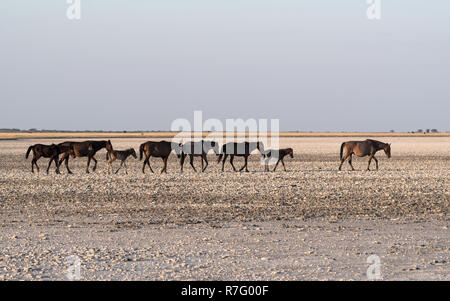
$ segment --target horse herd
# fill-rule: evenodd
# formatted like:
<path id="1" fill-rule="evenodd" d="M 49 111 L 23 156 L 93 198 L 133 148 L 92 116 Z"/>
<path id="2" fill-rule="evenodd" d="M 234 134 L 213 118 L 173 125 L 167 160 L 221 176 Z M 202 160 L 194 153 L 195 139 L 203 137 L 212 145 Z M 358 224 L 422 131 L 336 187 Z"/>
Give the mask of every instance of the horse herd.
<path id="1" fill-rule="evenodd" d="M 265 150 L 263 142 L 232 142 L 224 144 L 219 150 L 219 144 L 214 141 L 203 141 L 182 143 L 163 141 L 148 141 L 140 145 L 139 152 L 140 161 L 145 156 L 142 169 L 143 174 L 147 165 L 153 174 L 150 162 L 151 157 L 160 157 L 164 163 L 161 173 L 167 173 L 167 161 L 173 150 L 180 161 L 180 167 L 182 173 L 185 160 L 188 155 L 190 164 L 195 172 L 194 157 L 201 157 L 202 173 L 208 167 L 207 153 L 212 149 L 217 156 L 217 163 L 222 162 L 222 169 L 223 173 L 226 160 L 230 157 L 229 161 L 234 171 L 238 171 L 233 164 L 234 156 L 244 157 L 244 164 L 239 170 L 248 172 L 248 158 L 255 149 L 259 151 L 264 161 L 265 171 L 269 171 L 269 161 L 272 159 L 277 160 L 273 172 L 281 161 L 285 171 L 284 157 L 289 156 L 293 158 L 293 148 Z M 48 173 L 53 161 L 56 167 L 55 173 L 60 174 L 59 167 L 64 162 L 68 173 L 72 174 L 69 165 L 69 158 L 88 157 L 86 173 L 89 173 L 90 162 L 94 160 L 93 172 L 97 167 L 97 161 L 94 156 L 101 149 L 106 148 L 106 158 L 108 165 L 108 171 L 113 171 L 112 163 L 116 160 L 121 161 L 119 168 L 114 172 L 117 173 L 123 166 L 128 175 L 127 167 L 125 162 L 129 156 L 137 157 L 136 151 L 132 148 L 125 150 L 114 150 L 110 140 L 102 141 L 66 142 L 48 145 L 40 144 L 31 145 L 26 152 L 26 160 L 32 150 L 33 154 L 31 170 L 34 174 L 34 166 L 39 173 L 37 162 L 41 157 L 50 158 L 46 172 Z M 378 160 L 374 157 L 378 151 L 383 150 L 389 159 L 391 155 L 391 145 L 375 140 L 368 139 L 364 141 L 351 141 L 342 143 L 340 151 L 340 161 L 339 171 L 347 158 L 353 171 L 352 155 L 360 157 L 369 156 L 368 171 L 373 158 L 376 163 L 376 167 L 378 171 Z"/>

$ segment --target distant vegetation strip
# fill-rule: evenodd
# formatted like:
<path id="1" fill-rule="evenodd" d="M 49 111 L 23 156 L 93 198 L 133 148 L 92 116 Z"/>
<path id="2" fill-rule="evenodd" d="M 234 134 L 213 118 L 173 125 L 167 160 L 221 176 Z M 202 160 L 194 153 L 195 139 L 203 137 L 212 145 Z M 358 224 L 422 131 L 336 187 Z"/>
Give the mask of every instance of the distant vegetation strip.
<path id="1" fill-rule="evenodd" d="M 17 132 L 0 132 L 0 140 L 28 139 L 85 139 L 108 138 L 172 138 L 176 135 L 181 134 L 178 132 L 95 132 L 52 132 L 48 131 L 42 132 L 27 132 L 23 131 Z M 350 133 L 338 132 L 282 132 L 278 135 L 285 138 L 306 137 L 450 137 L 450 133 L 403 133 L 381 132 L 377 133 L 365 132 L 354 132 Z M 227 136 L 244 137 L 253 137 L 257 136 L 257 133 L 222 133 L 224 134 L 215 133 L 210 136 L 210 132 L 203 132 L 203 137 L 223 137 Z M 181 137 L 195 137 L 201 134 L 198 133 L 182 133 Z"/>

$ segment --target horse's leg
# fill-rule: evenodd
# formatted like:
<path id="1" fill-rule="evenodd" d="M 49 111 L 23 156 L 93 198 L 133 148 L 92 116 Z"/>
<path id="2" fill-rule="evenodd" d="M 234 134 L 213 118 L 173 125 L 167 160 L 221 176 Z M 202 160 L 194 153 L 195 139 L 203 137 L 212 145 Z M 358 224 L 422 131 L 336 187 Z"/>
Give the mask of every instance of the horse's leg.
<path id="1" fill-rule="evenodd" d="M 146 163 L 148 159 L 149 158 L 146 158 L 143 163 L 142 172 L 144 175 L 145 173 L 145 169 Z"/>
<path id="2" fill-rule="evenodd" d="M 374 156 L 373 157 L 374 161 L 375 159 L 376 165 L 376 170 L 378 171 L 379 168 L 377 167 L 379 167 L 377 158 Z"/>
<path id="3" fill-rule="evenodd" d="M 348 161 L 350 166 L 351 166 L 353 172 L 354 171 L 355 171 L 354 167 L 352 165 L 352 154 L 350 154 L 349 159 Z"/>
<path id="4" fill-rule="evenodd" d="M 341 160 L 339 168 L 339 171 L 341 171 L 343 163 L 344 163 L 348 156 L 347 153 Z"/>
<path id="5" fill-rule="evenodd" d="M 192 154 L 188 155 L 190 156 L 190 164 L 195 172 L 197 172 L 193 163 L 194 157 L 194 155 Z"/>
<path id="6" fill-rule="evenodd" d="M 286 171 L 286 165 L 284 165 L 284 161 L 282 157 L 280 160 L 282 165 L 283 164 L 284 171 Z"/>
<path id="7" fill-rule="evenodd" d="M 68 165 L 69 160 L 69 156 L 68 154 L 63 156 L 66 156 L 64 157 L 60 160 L 59 166 L 62 162 L 63 161 L 64 161 L 66 168 L 68 172 L 68 174 L 73 174 L 69 168 L 69 163 Z"/>
<path id="8" fill-rule="evenodd" d="M 125 161 L 123 161 L 123 162 L 125 169 L 126 174 L 128 175 L 128 169 Z"/>
<path id="9" fill-rule="evenodd" d="M 183 172 L 184 162 L 186 156 L 183 152 L 181 155 L 180 162 L 181 173 Z"/>
<path id="10" fill-rule="evenodd" d="M 53 159 L 55 163 L 56 168 L 55 172 L 57 173 L 55 174 L 60 174 L 58 162 L 59 156 L 55 156 Z"/>
<path id="11" fill-rule="evenodd" d="M 369 154 L 369 159 L 368 164 L 367 171 L 370 171 L 370 165 L 373 157 L 372 153 L 370 156 Z"/>
<path id="12" fill-rule="evenodd" d="M 150 155 L 147 161 L 147 165 L 148 165 L 151 172 L 154 173 L 153 169 L 151 168 L 150 161 L 150 157 L 151 159 Z"/>
<path id="13" fill-rule="evenodd" d="M 200 155 L 201 161 L 201 171 L 204 172 L 204 153 L 202 153 L 201 157 Z"/>
<path id="14" fill-rule="evenodd" d="M 351 157 L 351 153 L 350 155 L 346 153 L 343 157 L 342 159 L 339 167 L 339 171 L 341 171 L 343 163 L 347 160 L 347 158 Z"/>
<path id="15" fill-rule="evenodd" d="M 231 154 L 230 157 L 230 164 L 231 164 L 234 171 L 236 172 L 237 171 L 233 163 L 234 157 L 235 156 Z"/>
<path id="16" fill-rule="evenodd" d="M 32 173 L 34 173 L 34 168 L 35 158 L 33 158 L 31 162 L 32 168 Z"/>
<path id="17" fill-rule="evenodd" d="M 222 162 L 222 173 L 224 170 L 224 165 L 226 160 L 228 156 L 228 154 L 225 154 Z"/>
<path id="18" fill-rule="evenodd" d="M 93 172 L 95 172 L 97 167 L 97 160 L 93 157 L 95 156 L 92 156 L 92 160 L 94 160 L 94 164 L 95 163 L 93 168 Z"/>
<path id="19" fill-rule="evenodd" d="M 121 163 L 119 167 L 116 171 L 115 174 L 117 174 L 120 169 L 120 167 L 121 169 L 124 163 L 124 161 L 121 161 Z"/>
<path id="20" fill-rule="evenodd" d="M 34 164 L 36 167 L 38 174 L 40 171 L 39 167 L 37 163 L 37 159 L 35 158 L 34 157 L 32 162 L 34 162 Z"/>
<path id="21" fill-rule="evenodd" d="M 167 161 L 168 157 L 163 157 L 162 159 L 164 164 L 163 169 L 162 168 L 161 173 L 165 172 L 166 174 L 167 172 Z"/>
<path id="22" fill-rule="evenodd" d="M 243 167 L 239 170 L 241 172 L 245 168 L 248 173 L 247 164 L 248 160 L 248 156 L 244 156 L 244 163 Z"/>
<path id="23" fill-rule="evenodd" d="M 279 157 L 273 171 L 275 172 L 278 165 L 280 161 Z"/>
<path id="24" fill-rule="evenodd" d="M 345 161 L 344 157 L 343 159 L 341 159 L 340 165 L 338 170 L 341 171 L 343 163 L 345 162 Z"/>
<path id="25" fill-rule="evenodd" d="M 53 158 L 50 158 L 48 166 L 46 172 L 47 176 L 49 174 L 49 170 L 52 162 L 53 162 Z"/>
<path id="26" fill-rule="evenodd" d="M 208 162 L 206 153 L 205 152 L 202 156 L 202 172 L 204 172 L 208 166 L 209 164 Z M 204 160 L 206 164 L 204 168 L 203 167 L 203 160 Z"/>
<path id="27" fill-rule="evenodd" d="M 113 160 L 113 158 L 110 158 L 109 162 L 110 160 L 110 171 L 111 173 L 114 172 L 113 167 L 113 163 L 116 159 L 116 158 L 115 156 Z"/>
<path id="28" fill-rule="evenodd" d="M 87 166 L 86 169 L 86 173 L 89 173 L 89 169 L 91 158 L 91 156 L 88 156 Z"/>

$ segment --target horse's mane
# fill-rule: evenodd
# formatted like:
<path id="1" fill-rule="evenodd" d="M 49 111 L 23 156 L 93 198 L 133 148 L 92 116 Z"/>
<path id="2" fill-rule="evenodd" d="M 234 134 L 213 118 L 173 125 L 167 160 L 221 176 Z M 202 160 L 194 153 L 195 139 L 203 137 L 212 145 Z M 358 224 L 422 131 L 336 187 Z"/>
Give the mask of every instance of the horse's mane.
<path id="1" fill-rule="evenodd" d="M 369 141 L 375 144 L 380 147 L 383 147 L 387 144 L 380 141 L 371 139 L 367 139 L 367 141 Z"/>

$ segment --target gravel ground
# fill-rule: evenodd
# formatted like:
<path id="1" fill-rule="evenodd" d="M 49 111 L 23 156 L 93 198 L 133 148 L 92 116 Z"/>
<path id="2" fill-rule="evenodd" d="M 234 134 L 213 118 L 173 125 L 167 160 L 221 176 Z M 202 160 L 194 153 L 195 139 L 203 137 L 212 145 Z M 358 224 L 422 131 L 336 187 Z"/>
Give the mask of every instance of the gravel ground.
<path id="1" fill-rule="evenodd" d="M 282 138 L 281 147 L 293 147 L 295 157 L 284 159 L 289 170 L 265 173 L 255 154 L 249 163 L 250 173 L 233 173 L 228 163 L 223 174 L 213 155 L 209 155 L 210 165 L 205 173 L 194 173 L 186 161 L 184 174 L 179 173 L 176 156 L 172 155 L 169 161 L 168 174 L 141 174 L 142 162 L 129 158 L 129 174 L 110 175 L 106 172 L 105 151 L 98 152 L 99 167 L 96 173 L 84 174 L 86 158 L 71 160 L 70 165 L 75 175 L 67 175 L 62 165 L 62 175 L 56 175 L 52 167 L 50 175 L 44 175 L 48 159 L 40 159 L 41 174 L 31 174 L 31 161 L 24 158 L 28 145 L 38 143 L 57 143 L 61 140 L 32 140 L 0 141 L 0 224 L 1 228 L 0 279 L 65 279 L 70 254 L 81 259 L 81 279 L 206 280 L 313 280 L 366 279 L 367 258 L 371 253 L 380 256 L 383 280 L 418 279 L 450 280 L 450 240 L 448 211 L 450 196 L 449 181 L 450 138 L 387 138 L 378 140 L 392 143 L 392 157 L 389 161 L 381 151 L 378 156 L 380 163 L 380 171 L 365 171 L 368 158 L 354 159 L 355 172 L 337 170 L 339 145 L 348 138 Z M 143 141 L 139 139 L 113 139 L 115 149 L 138 148 Z M 161 170 L 162 160 L 151 158 L 154 171 Z M 241 167 L 243 159 L 235 159 L 235 167 Z"/>

